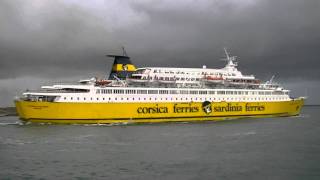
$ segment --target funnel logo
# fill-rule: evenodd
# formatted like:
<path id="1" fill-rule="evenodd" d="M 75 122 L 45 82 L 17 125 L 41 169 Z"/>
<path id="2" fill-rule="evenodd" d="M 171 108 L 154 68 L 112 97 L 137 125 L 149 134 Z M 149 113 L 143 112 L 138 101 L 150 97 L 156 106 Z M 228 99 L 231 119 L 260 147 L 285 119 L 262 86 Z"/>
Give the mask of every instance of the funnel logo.
<path id="1" fill-rule="evenodd" d="M 126 71 L 128 70 L 128 65 L 127 64 L 123 64 L 122 67 L 123 70 Z"/>
<path id="2" fill-rule="evenodd" d="M 206 114 L 210 114 L 212 111 L 211 103 L 208 101 L 204 101 L 202 104 L 202 109 Z"/>

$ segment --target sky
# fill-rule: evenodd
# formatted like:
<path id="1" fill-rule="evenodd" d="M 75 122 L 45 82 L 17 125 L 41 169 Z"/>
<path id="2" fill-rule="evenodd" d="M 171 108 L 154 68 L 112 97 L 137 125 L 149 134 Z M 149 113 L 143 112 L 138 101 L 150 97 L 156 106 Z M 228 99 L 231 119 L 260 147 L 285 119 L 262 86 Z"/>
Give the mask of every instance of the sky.
<path id="1" fill-rule="evenodd" d="M 320 104 L 320 73 L 319 69 L 320 61 L 320 0 L 175 0 L 89 0 L 0 0 L 0 106 L 13 106 L 13 99 L 27 89 L 36 89 L 43 85 L 48 85 L 59 82 L 68 82 L 91 77 L 106 77 L 109 73 L 113 60 L 104 55 L 109 54 L 121 54 L 121 46 L 125 47 L 134 64 L 138 67 L 152 66 L 161 67 L 201 67 L 205 65 L 209 68 L 222 68 L 226 64 L 220 59 L 224 57 L 223 47 L 227 47 L 231 54 L 238 57 L 239 70 L 246 74 L 253 74 L 258 78 L 265 81 L 275 75 L 275 80 L 286 88 L 290 89 L 293 96 L 308 96 L 307 104 Z"/>

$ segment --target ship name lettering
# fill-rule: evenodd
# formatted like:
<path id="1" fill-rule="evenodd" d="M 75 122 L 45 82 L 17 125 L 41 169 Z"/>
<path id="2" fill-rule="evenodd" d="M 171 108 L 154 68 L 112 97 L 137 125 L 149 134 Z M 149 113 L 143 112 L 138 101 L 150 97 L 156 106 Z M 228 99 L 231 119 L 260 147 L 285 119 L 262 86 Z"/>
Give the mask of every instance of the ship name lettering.
<path id="1" fill-rule="evenodd" d="M 246 111 L 264 111 L 265 110 L 265 106 L 261 105 L 255 106 L 249 105 L 249 103 L 246 103 L 245 107 Z"/>
<path id="2" fill-rule="evenodd" d="M 143 113 L 141 114 L 147 114 L 162 113 L 168 113 L 168 108 L 166 107 L 158 106 L 158 104 L 155 105 L 157 106 L 151 107 L 140 107 L 137 109 L 137 113 L 139 114 Z"/>
<path id="3" fill-rule="evenodd" d="M 214 112 L 222 112 L 237 111 L 242 111 L 242 106 L 235 105 L 231 105 L 231 103 L 229 103 L 225 106 L 216 106 L 212 109 L 214 109 Z"/>
<path id="4" fill-rule="evenodd" d="M 174 105 L 173 109 L 174 113 L 192 113 L 197 112 L 199 111 L 199 107 L 195 106 L 191 106 L 191 104 L 188 105 L 190 106 L 180 106 L 179 108 L 178 104 L 174 104 Z"/>

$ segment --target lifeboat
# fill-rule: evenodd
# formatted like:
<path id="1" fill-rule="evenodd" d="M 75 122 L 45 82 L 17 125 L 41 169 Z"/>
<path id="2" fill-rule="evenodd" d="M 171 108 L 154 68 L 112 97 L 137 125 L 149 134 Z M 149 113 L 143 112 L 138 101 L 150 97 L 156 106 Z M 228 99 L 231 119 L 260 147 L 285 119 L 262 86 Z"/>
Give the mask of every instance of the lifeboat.
<path id="1" fill-rule="evenodd" d="M 103 79 L 104 80 L 99 80 L 95 81 L 95 85 L 100 86 L 105 86 L 111 83 L 112 81 L 113 80 L 109 80 Z"/>
<path id="2" fill-rule="evenodd" d="M 256 87 L 260 85 L 261 83 L 262 82 L 258 79 L 236 79 L 228 78 L 227 80 L 226 78 L 226 82 L 225 85 L 230 86 L 234 86 L 249 87 Z"/>
<path id="3" fill-rule="evenodd" d="M 225 81 L 224 80 L 220 75 L 220 77 L 214 76 L 207 76 L 205 79 L 206 82 L 210 84 L 221 84 Z"/>

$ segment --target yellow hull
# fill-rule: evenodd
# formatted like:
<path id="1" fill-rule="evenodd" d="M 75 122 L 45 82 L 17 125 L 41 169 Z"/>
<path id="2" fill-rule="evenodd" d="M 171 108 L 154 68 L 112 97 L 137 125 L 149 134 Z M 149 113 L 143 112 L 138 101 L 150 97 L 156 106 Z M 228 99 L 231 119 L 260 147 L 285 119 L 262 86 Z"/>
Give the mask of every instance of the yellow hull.
<path id="1" fill-rule="evenodd" d="M 48 102 L 38 102 L 24 101 L 20 100 L 15 102 L 18 114 L 22 120 L 31 122 L 48 123 L 77 124 L 97 124 L 120 123 L 144 123 L 167 122 L 172 122 L 203 121 L 214 121 L 238 118 L 247 117 L 262 117 L 285 116 L 291 116 L 298 115 L 303 105 L 304 99 L 301 98 L 289 101 L 269 102 L 196 102 L 176 103 L 172 102 L 136 103 L 70 103 Z"/>

